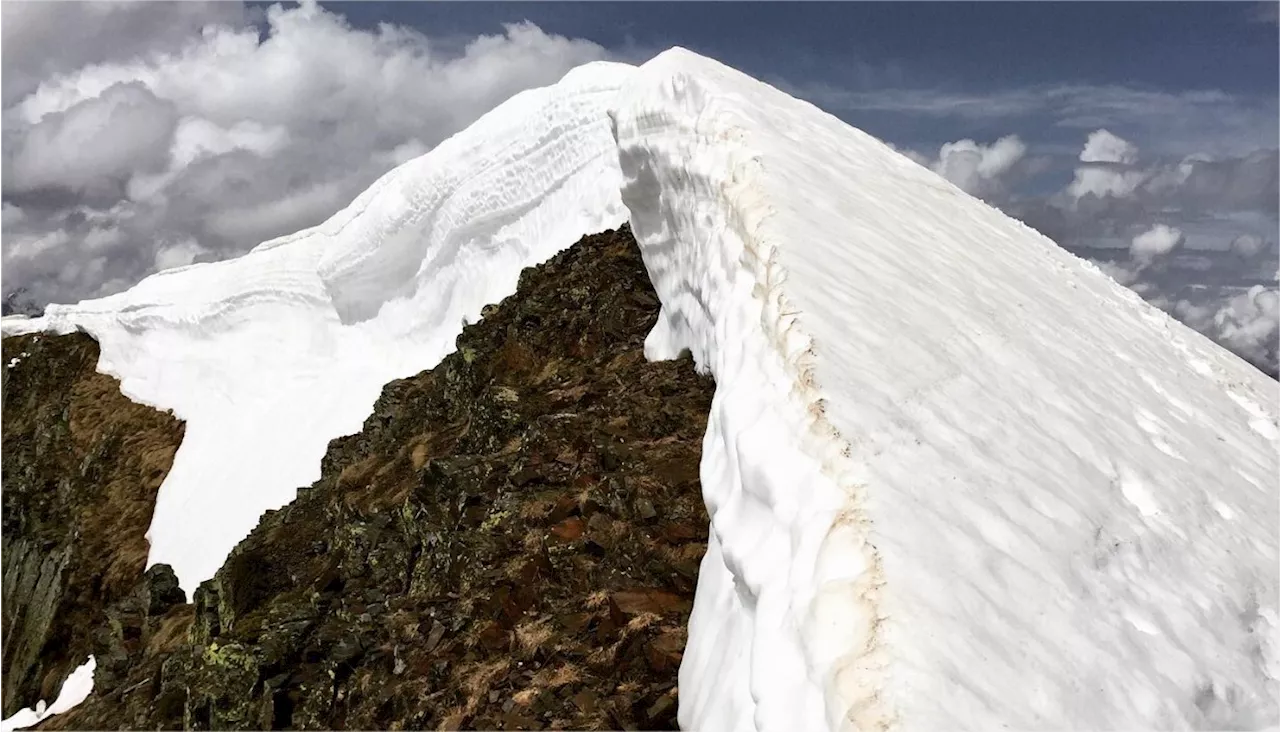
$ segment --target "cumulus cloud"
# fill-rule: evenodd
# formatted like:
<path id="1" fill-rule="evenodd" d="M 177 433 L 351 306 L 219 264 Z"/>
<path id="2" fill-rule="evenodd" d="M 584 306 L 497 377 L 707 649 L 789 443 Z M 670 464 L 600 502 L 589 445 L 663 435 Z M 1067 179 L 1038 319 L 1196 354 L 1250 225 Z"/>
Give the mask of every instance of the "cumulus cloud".
<path id="1" fill-rule="evenodd" d="M 1177 228 L 1162 224 L 1157 224 L 1140 232 L 1132 238 L 1128 249 L 1129 261 L 1099 260 L 1094 262 L 1103 271 L 1119 283 L 1153 297 L 1159 297 L 1159 293 L 1150 282 L 1145 282 L 1141 279 L 1150 269 L 1175 252 L 1183 248 L 1185 241 L 1184 233 Z"/>
<path id="2" fill-rule="evenodd" d="M 1124 197 L 1133 193 L 1146 178 L 1146 174 L 1133 168 L 1138 158 L 1138 150 L 1136 146 L 1105 129 L 1099 129 L 1090 134 L 1078 158 L 1081 165 L 1075 169 L 1073 180 L 1067 189 L 1067 194 L 1076 199 L 1091 195 L 1097 197 Z"/>
<path id="3" fill-rule="evenodd" d="M 130 0 L 118 1 L 104 0 L 53 2 L 39 2 L 35 0 L 6 0 L 0 7 L 0 67 L 3 78 L 3 103 L 5 107 L 33 91 L 43 80 L 90 65 L 132 58 L 142 52 L 178 48 L 207 25 L 221 23 L 241 24 L 255 14 L 237 2 L 186 2 L 142 3 Z"/>
<path id="4" fill-rule="evenodd" d="M 1088 135 L 1069 172 L 1071 179 L 1055 192 L 1022 198 L 999 187 L 987 187 L 984 198 L 1083 256 L 1089 257 L 1109 276 L 1269 372 L 1276 374 L 1275 349 L 1266 347 L 1274 329 L 1268 330 L 1272 318 L 1267 291 L 1247 299 L 1239 294 L 1260 282 L 1277 278 L 1277 202 L 1280 198 L 1280 152 L 1265 148 L 1235 157 L 1215 157 L 1200 151 L 1173 159 L 1157 157 L 1148 161 L 1136 144 L 1103 127 Z M 941 159 L 932 166 L 942 171 Z M 1193 291 L 1195 302 L 1185 296 Z"/>
<path id="5" fill-rule="evenodd" d="M 22 287 L 37 301 L 71 301 L 116 291 L 161 268 L 236 255 L 267 239 L 318 223 L 343 206 L 386 170 L 425 152 L 513 93 L 556 81 L 571 67 L 607 56 L 598 44 L 549 34 L 526 22 L 460 44 L 389 24 L 370 29 L 353 28 L 341 15 L 312 3 L 253 12 L 233 3 L 7 3 L 3 4 L 5 91 L 3 117 L 4 291 Z M 102 37 L 77 29 L 101 27 Z"/>
<path id="6" fill-rule="evenodd" d="M 11 164 L 4 177 L 4 193 L 34 191 L 48 187 L 79 191 L 98 189 L 106 185 L 123 185 L 134 172 L 162 169 L 179 119 L 173 103 L 158 98 L 141 83 L 132 82 L 112 85 L 97 96 L 79 101 L 64 111 L 48 114 L 26 129 L 12 151 Z"/>
<path id="7" fill-rule="evenodd" d="M 1260 236 L 1252 234 L 1243 234 L 1232 240 L 1230 247 L 1231 251 L 1237 255 L 1244 258 L 1249 259 L 1257 257 L 1266 251 L 1266 241 Z"/>
<path id="8" fill-rule="evenodd" d="M 932 165 L 933 170 L 967 192 L 979 196 L 985 196 L 1000 188 L 1002 176 L 1006 175 L 1026 155 L 1027 147 L 1015 134 L 1000 138 L 988 147 L 969 139 L 946 143 L 941 147 L 938 160 Z"/>
<path id="9" fill-rule="evenodd" d="M 1144 264 L 1149 264 L 1179 248 L 1184 242 L 1183 234 L 1179 229 L 1162 224 L 1158 224 L 1134 237 L 1130 247 L 1130 253 L 1135 260 Z"/>
<path id="10" fill-rule="evenodd" d="M 1280 151 L 1264 148 L 1238 157 L 1215 157 L 1199 151 L 1173 159 L 1157 157 L 1145 162 L 1137 145 L 1103 128 L 1090 133 L 1071 171 L 1071 180 L 1055 194 L 991 201 L 1067 247 L 1126 246 L 1138 229 L 1146 229 L 1162 220 L 1183 230 L 1189 248 L 1225 249 L 1233 239 L 1246 234 L 1268 239 L 1274 235 L 1280 191 Z"/>
<path id="11" fill-rule="evenodd" d="M 1089 135 L 1084 147 L 1079 156 L 1079 161 L 1087 163 L 1109 163 L 1132 164 L 1137 161 L 1137 147 L 1105 129 L 1099 129 Z"/>
<path id="12" fill-rule="evenodd" d="M 1196 305 L 1187 300 L 1180 300 L 1168 310 L 1178 318 L 1249 361 L 1274 377 L 1280 376 L 1280 290 L 1255 284 L 1245 292 L 1235 295 L 1219 307 Z"/>

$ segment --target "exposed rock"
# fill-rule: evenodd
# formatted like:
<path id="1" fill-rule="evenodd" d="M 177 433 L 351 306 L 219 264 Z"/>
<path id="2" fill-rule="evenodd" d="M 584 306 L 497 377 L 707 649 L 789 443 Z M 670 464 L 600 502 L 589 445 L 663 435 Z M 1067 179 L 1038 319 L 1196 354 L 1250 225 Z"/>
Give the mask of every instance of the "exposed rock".
<path id="1" fill-rule="evenodd" d="M 713 385 L 686 361 L 647 363 L 642 344 L 657 315 L 657 304 L 634 242 L 626 230 L 594 236 L 522 276 L 518 294 L 489 309 L 483 321 L 464 330 L 456 351 L 433 370 L 387 385 L 360 434 L 333 440 L 322 464 L 322 478 L 282 510 L 268 512 L 188 605 L 173 605 L 163 577 L 151 576 L 106 612 L 114 621 L 97 643 L 111 670 L 84 704 L 42 723 L 45 728 L 661 729 L 675 727 L 676 674 L 707 529 L 697 470 Z"/>
<path id="2" fill-rule="evenodd" d="M 3 567 L 3 716 L 45 700 L 51 703 L 64 680 L 91 652 L 93 632 L 107 623 L 104 608 L 128 595 L 143 573 L 148 547 L 145 537 L 152 516 L 156 494 L 183 436 L 183 424 L 170 415 L 133 403 L 121 394 L 118 381 L 95 371 L 100 349 L 90 336 L 78 333 L 64 336 L 34 335 L 3 338 L 3 529 L 0 550 Z M 155 602 L 172 604 L 172 589 L 158 588 Z"/>

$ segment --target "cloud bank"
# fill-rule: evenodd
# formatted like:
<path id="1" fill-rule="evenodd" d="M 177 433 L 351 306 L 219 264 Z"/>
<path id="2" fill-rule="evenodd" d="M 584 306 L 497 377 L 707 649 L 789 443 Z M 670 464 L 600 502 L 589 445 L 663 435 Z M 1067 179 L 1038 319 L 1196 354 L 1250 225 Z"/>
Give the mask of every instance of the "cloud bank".
<path id="1" fill-rule="evenodd" d="M 966 139 L 943 145 L 936 159 L 907 151 L 916 161 L 933 168 L 956 185 L 1036 227 L 1061 244 L 1091 258 L 1114 279 L 1272 375 L 1280 375 L 1277 353 L 1280 337 L 1276 306 L 1280 293 L 1274 285 L 1280 256 L 1276 249 L 1277 211 L 1280 200 L 1280 154 L 1274 149 L 1259 149 L 1240 156 L 1215 158 L 1203 153 L 1145 162 L 1137 145 L 1102 127 L 1088 134 L 1063 188 L 1040 196 L 1020 197 L 1011 194 L 1008 182 L 1036 159 L 1014 135 L 986 145 Z M 1098 247 L 1109 248 L 1110 256 L 1102 257 Z"/>
<path id="2" fill-rule="evenodd" d="M 530 24 L 507 25 L 501 34 L 479 36 L 463 46 L 386 23 L 371 31 L 352 27 L 339 15 L 311 3 L 256 12 L 229 3 L 4 3 L 1 7 L 4 32 L 3 186 L 5 295 L 21 285 L 34 302 L 74 301 L 122 290 L 157 269 L 238 255 L 263 240 L 318 223 L 343 206 L 386 170 L 426 151 L 517 91 L 553 82 L 574 66 L 607 56 L 598 44 L 551 35 Z"/>

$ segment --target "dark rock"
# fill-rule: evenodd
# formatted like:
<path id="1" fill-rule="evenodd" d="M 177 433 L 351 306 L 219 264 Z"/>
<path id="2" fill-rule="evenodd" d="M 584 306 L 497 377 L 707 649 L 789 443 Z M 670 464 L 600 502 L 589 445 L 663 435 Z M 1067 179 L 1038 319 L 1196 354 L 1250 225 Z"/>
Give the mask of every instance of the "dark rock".
<path id="1" fill-rule="evenodd" d="M 688 611 L 691 607 L 691 603 L 689 599 L 673 593 L 654 588 L 646 588 L 612 593 L 612 599 L 623 612 L 629 615 L 648 613 L 662 614 L 670 612 Z"/>
<path id="2" fill-rule="evenodd" d="M 667 632 L 648 642 L 644 648 L 645 656 L 651 668 L 658 673 L 668 672 L 679 667 L 685 640 L 683 633 L 673 632 Z"/>
<path id="3" fill-rule="evenodd" d="M 145 568 L 148 546 L 145 538 L 159 486 L 167 474 L 184 429 L 172 415 L 133 403 L 120 393 L 118 381 L 95 370 L 100 355 L 96 342 L 83 332 L 64 335 L 37 334 L 3 338 L 3 461 L 3 527 L 0 533 L 0 561 L 3 565 L 0 635 L 3 639 L 3 717 L 43 700 L 52 703 L 65 677 L 93 652 L 96 634 L 109 623 L 104 608 L 131 593 Z M 157 614 L 171 603 L 173 596 L 159 587 Z"/>
<path id="4" fill-rule="evenodd" d="M 646 498 L 641 498 L 636 501 L 636 511 L 641 519 L 647 521 L 656 518 L 658 514 L 652 502 Z"/>
<path id="5" fill-rule="evenodd" d="M 565 520 L 557 524 L 550 529 L 550 533 L 559 539 L 566 541 L 572 541 L 577 539 L 582 536 L 584 529 L 583 521 L 579 518 L 573 517 Z"/>
<path id="6" fill-rule="evenodd" d="M 184 591 L 180 588 L 178 580 L 171 567 L 166 564 L 156 564 L 145 572 L 146 590 L 148 596 L 147 615 L 152 617 L 162 615 L 174 606 L 186 603 L 186 596 Z"/>
<path id="7" fill-rule="evenodd" d="M 653 722 L 660 722 L 665 720 L 676 707 L 675 699 L 668 695 L 663 695 L 656 700 L 646 711 L 646 717 Z"/>

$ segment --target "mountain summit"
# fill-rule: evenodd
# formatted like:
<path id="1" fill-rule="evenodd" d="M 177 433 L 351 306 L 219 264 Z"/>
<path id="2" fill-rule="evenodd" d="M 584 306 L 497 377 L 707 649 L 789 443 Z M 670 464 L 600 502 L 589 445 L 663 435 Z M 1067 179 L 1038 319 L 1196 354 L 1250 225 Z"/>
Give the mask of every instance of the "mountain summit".
<path id="1" fill-rule="evenodd" d="M 159 273 L 119 296 L 48 308 L 39 319 L 5 319 L 4 333 L 86 330 L 101 346 L 99 370 L 119 378 L 124 394 L 184 419 L 186 433 L 156 500 L 148 563 L 170 565 L 187 592 L 214 575 L 261 518 L 322 477 L 321 460 L 331 439 L 358 432 L 386 383 L 436 367 L 486 305 L 514 292 L 522 269 L 546 261 L 584 235 L 629 223 L 660 307 L 642 350 L 650 361 L 690 355 L 699 372 L 715 378 L 698 468 L 709 527 L 679 673 L 679 723 L 688 730 L 1257 727 L 1280 723 L 1276 509 L 1277 384 L 1248 364 L 1163 314 L 1089 264 L 835 117 L 710 59 L 674 48 L 639 67 L 590 63 L 555 85 L 519 94 L 431 152 L 388 173 L 348 207 L 320 226 L 261 245 L 242 258 Z"/>

